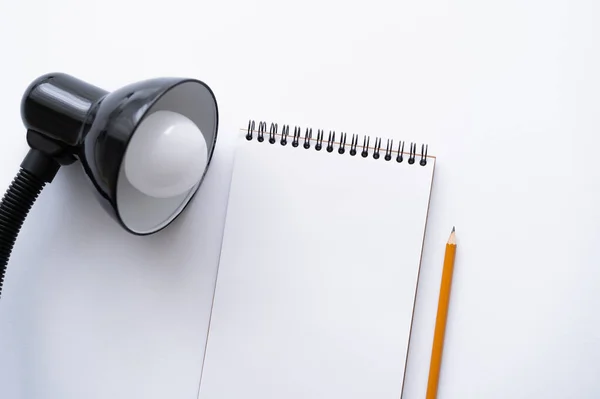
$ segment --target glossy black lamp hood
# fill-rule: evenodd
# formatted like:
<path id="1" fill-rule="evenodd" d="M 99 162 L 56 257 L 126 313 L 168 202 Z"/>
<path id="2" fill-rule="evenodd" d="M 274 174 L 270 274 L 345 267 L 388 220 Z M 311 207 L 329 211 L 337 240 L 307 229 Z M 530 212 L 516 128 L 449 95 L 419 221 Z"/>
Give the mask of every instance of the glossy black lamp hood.
<path id="1" fill-rule="evenodd" d="M 216 142 L 218 126 L 218 111 L 215 96 L 206 84 L 195 79 L 177 78 L 156 78 L 132 84 L 110 93 L 66 74 L 54 73 L 37 78 L 27 89 L 20 105 L 30 150 L 21 165 L 21 169 L 0 203 L 0 293 L 4 270 L 22 223 L 45 184 L 51 182 L 61 166 L 80 161 L 87 175 L 95 187 L 101 203 L 122 227 L 134 234 L 141 235 L 152 234 L 169 225 L 183 210 L 199 188 L 212 158 Z"/>

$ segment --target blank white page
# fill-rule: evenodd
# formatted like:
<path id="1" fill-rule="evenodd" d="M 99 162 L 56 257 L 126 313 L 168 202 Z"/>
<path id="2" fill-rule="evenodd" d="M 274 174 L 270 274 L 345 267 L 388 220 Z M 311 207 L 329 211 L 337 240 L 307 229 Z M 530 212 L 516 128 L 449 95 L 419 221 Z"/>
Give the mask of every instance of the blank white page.
<path id="1" fill-rule="evenodd" d="M 402 163 L 373 158 L 371 149 L 369 157 L 353 156 L 314 148 L 292 147 L 290 136 L 287 145 L 256 141 L 256 132 L 251 142 L 241 137 L 235 158 L 220 262 L 199 395 L 200 399 L 333 399 L 398 399 L 401 395 L 435 159 L 430 157 L 426 166 L 419 165 L 420 153 L 414 164 L 408 165 L 406 153 Z"/>

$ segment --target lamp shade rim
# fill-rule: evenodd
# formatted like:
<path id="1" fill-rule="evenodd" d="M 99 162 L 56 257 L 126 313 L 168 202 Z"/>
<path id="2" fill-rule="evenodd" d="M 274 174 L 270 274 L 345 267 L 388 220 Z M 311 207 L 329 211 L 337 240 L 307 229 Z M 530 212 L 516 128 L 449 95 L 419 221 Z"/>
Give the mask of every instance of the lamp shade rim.
<path id="1" fill-rule="evenodd" d="M 82 150 L 81 160 L 87 173 L 95 186 L 106 209 L 125 230 L 134 235 L 143 236 L 156 233 L 169 225 L 183 213 L 196 194 L 210 166 L 216 145 L 219 119 L 218 106 L 214 92 L 206 83 L 194 78 L 174 78 L 151 79 L 131 85 L 107 95 L 99 105 L 94 116 L 96 120 L 91 125 L 91 134 L 86 137 Z M 191 190 L 182 204 L 166 222 L 157 223 L 155 228 L 138 229 L 131 226 L 119 202 L 120 181 L 126 152 L 132 138 L 142 121 L 153 112 L 166 104 L 168 109 L 178 113 L 177 106 L 172 106 L 174 95 L 168 96 L 169 93 L 177 93 L 186 90 L 196 93 L 192 97 L 200 98 L 199 103 L 208 104 L 209 110 L 203 110 L 199 104 L 182 102 L 182 107 L 197 120 L 196 113 L 209 112 L 210 129 L 200 129 L 205 137 L 208 148 L 207 164 L 201 179 Z M 181 86 L 186 84 L 194 84 L 187 86 Z"/>
<path id="2" fill-rule="evenodd" d="M 114 179 L 112 189 L 115 194 L 113 204 L 117 218 L 122 227 L 132 234 L 140 236 L 144 236 L 154 234 L 164 229 L 176 220 L 185 210 L 195 197 L 201 184 L 204 179 L 209 168 L 216 145 L 216 141 L 218 129 L 218 108 L 215 95 L 211 88 L 206 84 L 198 79 L 188 78 L 173 78 L 178 80 L 160 93 L 149 105 L 145 111 L 140 115 L 135 124 L 133 132 L 137 130 L 140 124 L 146 117 L 152 113 L 154 105 L 160 102 L 163 97 L 177 87 L 187 83 L 192 83 L 201 85 L 207 90 L 214 104 L 215 117 L 214 136 L 210 143 L 207 139 L 208 149 L 208 154 L 206 168 L 201 178 L 193 188 L 191 194 L 189 191 L 184 204 L 178 208 L 175 214 L 165 223 L 160 223 L 159 227 L 153 229 L 148 231 L 138 231 L 130 227 L 125 221 L 121 209 L 118 205 L 117 201 L 118 195 L 118 185 L 119 179 Z M 122 168 L 125 157 L 120 157 L 119 170 Z M 133 136 L 133 135 L 132 133 L 125 142 L 127 148 Z"/>

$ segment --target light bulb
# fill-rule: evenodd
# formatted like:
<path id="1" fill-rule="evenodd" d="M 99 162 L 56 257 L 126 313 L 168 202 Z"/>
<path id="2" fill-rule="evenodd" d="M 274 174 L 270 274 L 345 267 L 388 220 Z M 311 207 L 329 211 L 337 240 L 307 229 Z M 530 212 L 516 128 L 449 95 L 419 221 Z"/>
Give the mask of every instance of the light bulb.
<path id="1" fill-rule="evenodd" d="M 161 110 L 153 113 L 142 120 L 132 137 L 127 148 L 124 161 L 124 167 L 125 175 L 134 188 L 149 196 L 159 198 L 170 198 L 186 193 L 200 181 L 205 171 L 208 155 L 207 144 L 201 131 L 191 120 L 180 114 L 170 111 Z"/>

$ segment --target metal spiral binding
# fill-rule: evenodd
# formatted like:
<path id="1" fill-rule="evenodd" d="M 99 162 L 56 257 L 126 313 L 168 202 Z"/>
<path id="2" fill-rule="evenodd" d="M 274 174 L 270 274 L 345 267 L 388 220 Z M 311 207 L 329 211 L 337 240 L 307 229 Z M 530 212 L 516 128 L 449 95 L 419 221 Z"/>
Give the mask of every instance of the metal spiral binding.
<path id="1" fill-rule="evenodd" d="M 350 149 L 350 154 L 351 156 L 355 156 L 357 152 L 358 139 L 358 135 L 354 134 L 353 133 Z"/>
<path id="2" fill-rule="evenodd" d="M 412 143 L 411 143 L 410 147 L 408 163 L 410 164 L 414 164 L 416 155 L 416 148 L 417 148 L 416 144 Z"/>
<path id="3" fill-rule="evenodd" d="M 326 147 L 327 152 L 332 152 L 333 150 L 333 145 L 335 141 L 335 131 L 330 131 L 329 134 L 329 136 L 327 144 L 327 149 Z"/>
<path id="4" fill-rule="evenodd" d="M 332 153 L 337 145 L 337 154 L 345 154 L 348 146 L 348 153 L 352 156 L 357 156 L 360 146 L 360 155 L 365 159 L 371 154 L 374 159 L 378 159 L 383 155 L 384 161 L 390 161 L 394 158 L 397 163 L 402 163 L 405 158 L 404 147 L 406 142 L 400 141 L 396 146 L 393 140 L 387 139 L 384 148 L 380 137 L 375 137 L 373 147 L 370 146 L 370 136 L 364 135 L 362 142 L 359 146 L 359 135 L 353 133 L 348 142 L 347 133 L 342 132 L 339 137 L 339 141 L 336 141 L 336 131 L 330 130 L 325 143 L 325 133 L 324 129 L 318 129 L 315 137 L 313 137 L 313 128 L 307 128 L 303 136 L 300 127 L 296 126 L 292 132 L 292 147 L 299 147 L 301 142 L 304 149 L 310 149 L 313 142 L 315 151 L 321 151 L 324 147 L 327 152 Z M 256 132 L 257 141 L 263 142 L 267 134 L 269 144 L 275 144 L 279 135 L 279 142 L 282 146 L 286 146 L 290 135 L 290 125 L 283 125 L 280 133 L 278 123 L 271 123 L 267 133 L 267 123 L 262 121 L 258 122 L 258 129 L 255 120 L 249 120 L 245 138 L 252 141 Z M 418 165 L 427 166 L 428 145 L 422 144 L 419 154 L 417 151 L 419 146 L 415 143 L 410 143 L 407 163 L 413 166 L 419 157 Z"/>
<path id="5" fill-rule="evenodd" d="M 381 138 L 377 138 L 375 140 L 375 144 L 374 153 L 373 155 L 374 159 L 379 159 L 380 155 L 381 143 Z"/>
<path id="6" fill-rule="evenodd" d="M 305 149 L 309 149 L 310 147 L 310 142 L 312 138 L 312 128 L 307 128 L 306 131 L 304 139 L 304 145 L 303 145 Z"/>
<path id="7" fill-rule="evenodd" d="M 287 138 L 289 134 L 289 125 L 284 125 L 282 131 L 281 141 L 280 142 L 282 146 L 285 146 L 287 143 Z"/>
<path id="8" fill-rule="evenodd" d="M 322 148 L 324 132 L 322 129 L 319 129 L 317 133 L 317 136 L 315 148 L 319 152 Z"/>
<path id="9" fill-rule="evenodd" d="M 293 136 L 292 145 L 294 147 L 298 147 L 299 143 L 300 135 L 301 135 L 301 131 L 300 127 L 295 127 Z"/>
<path id="10" fill-rule="evenodd" d="M 269 141 L 271 144 L 275 144 L 276 140 L 276 136 L 278 128 L 278 126 L 276 123 L 272 123 L 270 128 L 269 137 Z"/>
<path id="11" fill-rule="evenodd" d="M 369 136 L 365 136 L 363 140 L 363 149 L 361 153 L 361 156 L 364 158 L 368 157 L 369 144 L 370 138 Z"/>
<path id="12" fill-rule="evenodd" d="M 257 138 L 259 142 L 263 142 L 264 140 L 264 136 L 267 127 L 266 122 L 259 122 L 258 133 L 258 134 Z"/>
<path id="13" fill-rule="evenodd" d="M 392 156 L 393 146 L 393 140 L 388 139 L 387 142 L 386 146 L 386 150 L 384 159 L 387 161 L 390 161 Z"/>

